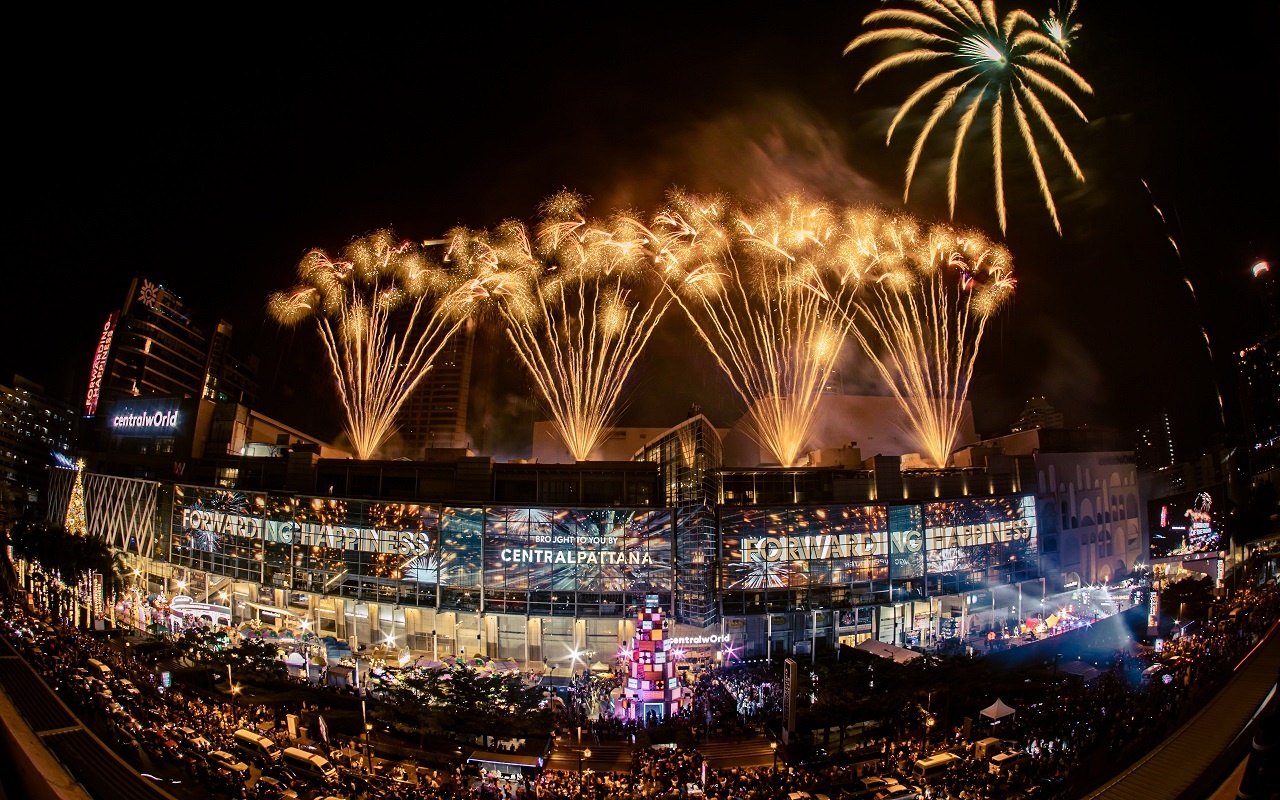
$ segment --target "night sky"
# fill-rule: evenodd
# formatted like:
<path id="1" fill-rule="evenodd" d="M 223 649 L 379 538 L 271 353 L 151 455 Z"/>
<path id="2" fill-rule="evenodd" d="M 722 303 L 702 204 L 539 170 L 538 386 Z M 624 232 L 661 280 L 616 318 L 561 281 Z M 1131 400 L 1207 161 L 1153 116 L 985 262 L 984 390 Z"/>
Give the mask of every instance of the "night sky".
<path id="1" fill-rule="evenodd" d="M 652 210 L 670 185 L 763 198 L 797 189 L 849 203 L 901 204 L 902 174 L 924 107 L 886 148 L 883 134 L 894 109 L 929 73 L 889 72 L 854 94 L 861 73 L 887 51 L 871 48 L 841 57 L 874 2 L 738 6 L 719 14 L 678 5 L 617 9 L 598 5 L 466 15 L 465 9 L 411 19 L 356 14 L 291 20 L 209 19 L 193 24 L 118 16 L 31 19 L 7 47 L 9 247 L 0 335 L 0 382 L 16 372 L 80 402 L 98 329 L 137 274 L 158 280 L 207 316 L 223 315 L 235 324 L 237 348 L 261 355 L 262 411 L 322 435 L 337 434 L 336 404 L 310 328 L 281 331 L 263 312 L 267 293 L 291 285 L 298 258 L 313 245 L 335 250 L 352 237 L 386 225 L 413 239 L 435 238 L 457 223 L 478 227 L 532 215 L 540 199 L 565 186 L 591 196 L 595 213 L 619 206 Z M 1003 434 L 1031 395 L 1044 395 L 1074 424 L 1131 429 L 1167 408 L 1188 452 L 1222 439 L 1214 385 L 1223 386 L 1229 427 L 1239 426 L 1232 354 L 1263 328 L 1249 268 L 1257 259 L 1280 260 L 1280 126 L 1273 39 L 1280 13 L 1275 2 L 1225 4 L 1193 15 L 1167 5 L 1084 0 L 1071 63 L 1096 89 L 1080 100 L 1088 125 L 1050 105 L 1088 179 L 1077 185 L 1046 138 L 1041 143 L 1065 234 L 1055 234 L 1021 149 L 1006 149 L 1007 237 L 1019 280 L 1017 298 L 985 340 L 971 396 L 981 434 Z M 734 422 L 739 406 L 674 312 L 633 377 L 625 423 L 671 425 L 696 401 L 722 426 Z M 525 379 L 507 353 L 486 346 L 477 403 L 497 441 L 530 419 Z M 997 235 L 988 140 L 975 127 L 961 169 L 957 220 Z M 944 126 L 927 152 L 906 210 L 924 218 L 946 218 L 944 169 L 954 127 Z M 1214 344 L 1212 365 L 1199 332 L 1203 324 Z M 515 440 L 486 449 L 518 456 Z M 1048 6 L 1032 1 L 1021 5 L 1040 18 Z M 1167 227 L 1152 208 L 1152 196 L 1166 212 Z M 851 357 L 849 375 L 867 372 Z"/>

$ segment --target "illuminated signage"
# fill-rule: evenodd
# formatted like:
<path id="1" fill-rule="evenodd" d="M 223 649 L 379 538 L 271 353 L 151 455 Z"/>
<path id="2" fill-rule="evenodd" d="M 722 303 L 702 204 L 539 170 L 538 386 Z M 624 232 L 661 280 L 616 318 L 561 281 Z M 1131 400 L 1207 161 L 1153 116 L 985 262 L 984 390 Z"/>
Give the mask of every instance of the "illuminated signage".
<path id="1" fill-rule="evenodd" d="M 675 637 L 667 640 L 670 645 L 683 645 L 728 644 L 731 640 L 731 636 L 727 634 L 723 635 L 710 634 L 712 635 L 704 635 L 684 637 Z"/>
<path id="2" fill-rule="evenodd" d="M 370 528 L 290 521 L 271 520 L 260 517 L 234 514 L 194 507 L 182 509 L 181 523 L 184 530 L 204 541 L 221 539 L 226 536 L 307 547 L 322 547 L 414 557 L 428 555 L 432 549 L 429 533 L 421 531 L 395 531 Z"/>
<path id="3" fill-rule="evenodd" d="M 118 316 L 118 312 L 113 312 L 108 318 L 101 333 L 92 364 L 88 389 L 86 395 L 84 410 L 84 416 L 93 416 L 96 412 L 108 356 Z"/>
<path id="4" fill-rule="evenodd" d="M 895 553 L 919 553 L 927 540 L 930 551 L 1023 541 L 1032 539 L 1032 521 L 1025 519 L 1013 519 L 969 525 L 926 528 L 923 534 L 918 530 L 890 531 L 887 536 L 867 534 L 820 535 L 815 536 L 743 537 L 741 563 L 789 561 L 876 556 L 886 556 L 888 547 Z"/>
<path id="5" fill-rule="evenodd" d="M 1184 557 L 1219 551 L 1223 545 L 1221 525 L 1222 501 L 1225 496 L 1225 487 L 1218 485 L 1202 490 L 1184 493 L 1152 501 L 1149 505 L 1149 518 L 1153 521 L 1150 527 L 1150 553 L 1153 558 Z"/>
<path id="6" fill-rule="evenodd" d="M 509 548 L 501 548 L 500 557 L 503 562 L 543 564 L 554 564 L 649 565 L 653 563 L 651 556 L 647 551 L 636 552 L 577 550 L 556 550 Z"/>
<path id="7" fill-rule="evenodd" d="M 144 429 L 148 430 L 173 429 L 177 427 L 179 418 L 179 411 L 175 409 L 168 411 L 163 411 L 132 413 L 127 410 L 123 413 L 112 415 L 111 424 L 114 429 Z"/>

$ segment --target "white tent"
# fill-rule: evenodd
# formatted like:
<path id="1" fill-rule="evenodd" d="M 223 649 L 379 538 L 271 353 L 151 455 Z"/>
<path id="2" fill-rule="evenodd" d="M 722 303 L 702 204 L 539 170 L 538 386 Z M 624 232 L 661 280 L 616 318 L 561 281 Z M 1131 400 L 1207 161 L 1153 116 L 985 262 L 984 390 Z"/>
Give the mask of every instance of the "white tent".
<path id="1" fill-rule="evenodd" d="M 1001 699 L 997 699 L 995 703 L 980 712 L 982 716 L 995 720 L 999 720 L 1005 717 L 1016 713 L 1016 709 L 1003 703 Z"/>
<path id="2" fill-rule="evenodd" d="M 894 660 L 899 663 L 905 663 L 921 657 L 922 653 L 872 639 L 868 639 L 858 644 L 853 648 L 870 654 Z"/>

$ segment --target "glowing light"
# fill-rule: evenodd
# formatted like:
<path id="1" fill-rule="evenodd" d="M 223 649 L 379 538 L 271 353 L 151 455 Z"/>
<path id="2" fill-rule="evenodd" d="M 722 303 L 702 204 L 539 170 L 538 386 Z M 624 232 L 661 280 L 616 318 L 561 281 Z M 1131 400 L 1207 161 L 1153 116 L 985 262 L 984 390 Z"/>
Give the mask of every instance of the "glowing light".
<path id="1" fill-rule="evenodd" d="M 293 289 L 270 296 L 268 310 L 282 326 L 314 318 L 336 383 L 345 415 L 344 428 L 359 459 L 372 458 L 393 428 L 395 416 L 408 396 L 429 371 L 449 338 L 457 332 L 477 302 L 488 295 L 469 274 L 429 263 L 421 246 L 399 240 L 385 229 L 352 241 L 336 261 L 320 249 L 309 251 L 297 268 L 302 283 Z"/>
<path id="2" fill-rule="evenodd" d="M 1009 252 L 975 232 L 960 232 L 939 224 L 926 229 L 910 217 L 887 218 L 857 234 L 858 249 L 875 254 L 868 290 L 858 296 L 857 304 L 871 336 L 856 328 L 854 335 L 908 417 L 922 455 L 938 467 L 946 466 L 963 417 L 965 403 L 983 333 L 988 322 L 1011 296 L 1015 285 Z"/>
<path id="3" fill-rule="evenodd" d="M 1065 55 L 1082 26 L 1077 23 L 1073 23 L 1071 19 L 1077 8 L 1077 0 L 1072 0 L 1065 15 L 1061 13 L 1061 4 L 1056 11 L 1051 9 L 1042 24 L 1049 35 L 1062 50 L 1064 59 L 1067 60 Z"/>
<path id="4" fill-rule="evenodd" d="M 735 204 L 724 198 L 673 194 L 653 225 L 663 246 L 655 259 L 667 280 L 667 290 L 684 311 L 747 408 L 746 428 L 751 437 L 782 466 L 797 466 L 810 435 L 820 397 L 854 320 L 848 309 L 860 282 L 860 262 L 849 257 L 845 220 L 834 208 L 795 197 L 754 207 Z"/>
<path id="5" fill-rule="evenodd" d="M 557 433 L 575 460 L 587 460 L 619 413 L 626 379 L 671 301 L 662 293 L 650 290 L 654 253 L 661 244 L 642 222 L 632 215 L 619 213 L 604 222 L 582 216 L 583 197 L 563 191 L 542 204 L 540 220 L 533 234 L 520 222 L 506 222 L 491 233 L 456 229 L 450 239 L 449 258 L 480 274 L 478 289 L 492 296 L 506 324 L 507 336 L 552 418 Z"/>
<path id="6" fill-rule="evenodd" d="M 1001 230 L 1006 230 L 1003 166 L 1004 115 L 1011 110 L 1019 136 L 1030 160 L 1044 204 L 1059 234 L 1061 227 L 1031 123 L 1033 119 L 1048 135 L 1078 181 L 1084 182 L 1084 174 L 1041 98 L 1048 96 L 1086 122 L 1085 115 L 1063 86 L 1091 95 L 1091 86 L 1068 64 L 1066 49 L 1080 26 L 1069 23 L 1074 3 L 1064 18 L 1052 13 L 1046 24 L 1047 36 L 1033 16 L 1022 10 L 1011 11 L 998 21 L 994 0 L 941 2 L 914 0 L 920 10 L 885 8 L 871 12 L 862 20 L 865 30 L 845 47 L 845 55 L 868 44 L 890 41 L 908 46 L 880 60 L 864 73 L 857 88 L 884 72 L 906 65 L 927 63 L 939 67 L 936 74 L 913 91 L 901 105 L 887 129 L 887 145 L 899 123 L 925 98 L 938 97 L 916 140 L 906 166 L 904 197 L 905 203 L 925 145 L 936 126 L 953 110 L 959 114 L 949 165 L 947 185 L 949 209 L 954 217 L 958 168 L 965 138 L 984 105 L 989 110 L 995 185 L 995 204 Z"/>
<path id="7" fill-rule="evenodd" d="M 1259 260 L 1252 266 L 1251 270 L 1254 277 L 1256 278 L 1268 273 L 1270 270 L 1269 263 L 1263 260 Z"/>
<path id="8" fill-rule="evenodd" d="M 81 458 L 75 463 L 76 472 L 66 513 L 64 527 L 69 534 L 83 536 L 87 534 L 86 513 L 84 498 L 83 474 L 85 463 Z"/>

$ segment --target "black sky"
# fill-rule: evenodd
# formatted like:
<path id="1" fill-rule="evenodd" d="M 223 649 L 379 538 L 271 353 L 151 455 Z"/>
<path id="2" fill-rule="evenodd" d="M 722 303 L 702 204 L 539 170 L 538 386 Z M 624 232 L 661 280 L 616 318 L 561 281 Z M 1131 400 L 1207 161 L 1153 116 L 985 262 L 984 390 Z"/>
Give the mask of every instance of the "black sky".
<path id="1" fill-rule="evenodd" d="M 431 239 L 458 222 L 475 227 L 531 215 L 540 199 L 565 185 L 594 197 L 597 212 L 618 205 L 652 209 L 668 186 L 762 196 L 796 187 L 848 202 L 901 203 L 901 177 L 914 130 L 908 126 L 887 149 L 883 134 L 892 109 L 914 88 L 910 73 L 883 76 L 855 95 L 852 88 L 877 53 L 840 56 L 874 2 L 761 6 L 614 9 L 600 6 L 435 12 L 410 19 L 367 13 L 293 19 L 206 19 L 193 23 L 118 16 L 31 19 L 16 27 L 6 59 L 10 257 L 0 318 L 0 381 L 16 371 L 72 398 L 82 393 L 97 330 L 136 274 L 162 281 L 199 310 L 231 319 L 240 343 L 262 355 L 263 410 L 325 433 L 336 431 L 329 387 L 306 328 L 284 333 L 263 318 L 265 296 L 290 284 L 298 257 L 312 245 L 335 249 L 351 237 L 388 224 L 407 237 Z M 1237 423 L 1230 355 L 1261 328 L 1247 269 L 1257 258 L 1280 261 L 1280 131 L 1272 40 L 1280 15 L 1274 2 L 1231 4 L 1227 13 L 1178 13 L 1173 6 L 1084 0 L 1072 62 L 1097 91 L 1080 102 L 1092 121 L 1077 125 L 1055 110 L 1089 181 L 1078 186 L 1053 154 L 1046 155 L 1065 235 L 1053 232 L 1019 150 L 1007 152 L 1008 236 L 1020 281 L 1016 302 L 985 342 L 972 397 L 981 433 L 1003 433 L 1029 396 L 1044 393 L 1073 423 L 1130 428 L 1167 407 L 1191 449 L 1218 439 L 1215 381 L 1199 328 L 1209 331 L 1231 426 Z M 635 377 L 628 421 L 663 425 L 697 401 L 729 423 L 736 405 L 673 317 Z M 958 220 L 996 233 L 987 143 L 975 136 L 962 167 Z M 520 374 L 502 352 L 483 362 L 498 386 L 487 401 L 495 431 L 528 416 Z M 928 218 L 947 214 L 939 167 L 950 146 L 943 128 L 914 186 L 908 210 Z M 1155 215 L 1143 178 L 1166 213 L 1167 226 Z M 1046 6 L 1030 1 L 1021 5 L 1040 17 Z"/>

